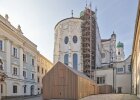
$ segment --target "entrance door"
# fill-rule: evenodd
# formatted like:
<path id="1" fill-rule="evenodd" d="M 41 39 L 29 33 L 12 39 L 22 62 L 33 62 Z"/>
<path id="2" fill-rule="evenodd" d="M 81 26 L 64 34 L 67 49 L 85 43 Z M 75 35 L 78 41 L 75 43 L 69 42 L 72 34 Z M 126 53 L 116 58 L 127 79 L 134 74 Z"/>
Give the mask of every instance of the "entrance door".
<path id="1" fill-rule="evenodd" d="M 118 93 L 122 93 L 122 87 L 118 87 Z"/>
<path id="2" fill-rule="evenodd" d="M 58 95 L 59 95 L 59 99 L 64 99 L 64 93 L 65 89 L 64 91 L 64 86 L 59 86 Z"/>

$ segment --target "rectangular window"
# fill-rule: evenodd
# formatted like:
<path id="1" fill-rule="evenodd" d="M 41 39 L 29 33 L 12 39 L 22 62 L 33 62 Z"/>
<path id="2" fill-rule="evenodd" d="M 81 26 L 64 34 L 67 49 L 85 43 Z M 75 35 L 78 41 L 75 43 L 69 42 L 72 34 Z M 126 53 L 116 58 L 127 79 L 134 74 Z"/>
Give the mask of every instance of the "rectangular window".
<path id="1" fill-rule="evenodd" d="M 1 83 L 1 93 L 3 93 L 3 85 Z"/>
<path id="2" fill-rule="evenodd" d="M 32 64 L 34 67 L 34 59 L 32 59 Z"/>
<path id="3" fill-rule="evenodd" d="M 4 41 L 0 40 L 0 50 L 4 49 L 3 48 L 3 42 Z"/>
<path id="4" fill-rule="evenodd" d="M 13 93 L 17 93 L 17 86 L 15 85 L 13 85 Z"/>
<path id="5" fill-rule="evenodd" d="M 131 71 L 131 65 L 128 65 L 128 69 L 130 73 Z"/>
<path id="6" fill-rule="evenodd" d="M 23 71 L 23 77 L 26 78 L 26 71 Z"/>
<path id="7" fill-rule="evenodd" d="M 97 77 L 97 84 L 105 84 L 105 77 L 104 76 L 102 77 Z"/>
<path id="8" fill-rule="evenodd" d="M 123 72 L 123 68 L 117 68 L 117 72 Z"/>
<path id="9" fill-rule="evenodd" d="M 42 75 L 44 71 L 42 67 Z"/>
<path id="10" fill-rule="evenodd" d="M 23 62 L 26 62 L 26 54 L 23 54 Z"/>
<path id="11" fill-rule="evenodd" d="M 38 76 L 38 84 L 40 82 L 40 78 Z"/>
<path id="12" fill-rule="evenodd" d="M 0 70 L 3 70 L 3 63 L 1 58 L 0 61 Z"/>
<path id="13" fill-rule="evenodd" d="M 16 75 L 17 75 L 17 68 L 14 67 L 13 70 L 13 74 Z"/>
<path id="14" fill-rule="evenodd" d="M 14 47 L 13 50 L 13 56 L 17 58 L 18 57 L 17 48 Z"/>
<path id="15" fill-rule="evenodd" d="M 26 93 L 26 87 L 28 86 L 24 85 L 24 93 Z"/>
<path id="16" fill-rule="evenodd" d="M 32 79 L 34 79 L 34 74 L 32 74 Z"/>
<path id="17" fill-rule="evenodd" d="M 37 68 L 37 69 L 39 73 L 39 65 Z"/>

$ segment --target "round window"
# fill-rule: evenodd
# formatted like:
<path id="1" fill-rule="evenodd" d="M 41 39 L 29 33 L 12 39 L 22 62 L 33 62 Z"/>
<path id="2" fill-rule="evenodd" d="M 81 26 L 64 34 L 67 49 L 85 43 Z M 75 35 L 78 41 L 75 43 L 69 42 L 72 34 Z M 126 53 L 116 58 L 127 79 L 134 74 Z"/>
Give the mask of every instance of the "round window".
<path id="1" fill-rule="evenodd" d="M 65 44 L 67 44 L 69 40 L 70 39 L 66 36 L 64 40 Z"/>
<path id="2" fill-rule="evenodd" d="M 76 43 L 77 43 L 77 36 L 73 36 L 73 42 Z"/>

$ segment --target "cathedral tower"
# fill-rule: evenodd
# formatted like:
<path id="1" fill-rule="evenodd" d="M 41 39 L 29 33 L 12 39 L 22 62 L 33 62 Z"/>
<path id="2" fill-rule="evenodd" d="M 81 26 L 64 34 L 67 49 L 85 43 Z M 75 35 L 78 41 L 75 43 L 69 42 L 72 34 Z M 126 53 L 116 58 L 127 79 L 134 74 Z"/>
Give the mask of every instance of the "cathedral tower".
<path id="1" fill-rule="evenodd" d="M 123 61 L 125 57 L 124 51 L 124 47 L 123 43 L 119 42 L 118 41 L 116 52 L 117 57 L 117 61 Z"/>

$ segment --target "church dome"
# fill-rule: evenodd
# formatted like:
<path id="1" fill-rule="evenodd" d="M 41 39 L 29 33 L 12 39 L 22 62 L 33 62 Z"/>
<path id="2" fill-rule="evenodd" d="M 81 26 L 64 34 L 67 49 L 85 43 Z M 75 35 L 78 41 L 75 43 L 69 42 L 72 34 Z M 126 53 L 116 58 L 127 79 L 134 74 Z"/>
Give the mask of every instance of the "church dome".
<path id="1" fill-rule="evenodd" d="M 120 40 L 117 45 L 117 48 L 123 48 L 124 46 L 122 42 L 121 44 Z"/>

